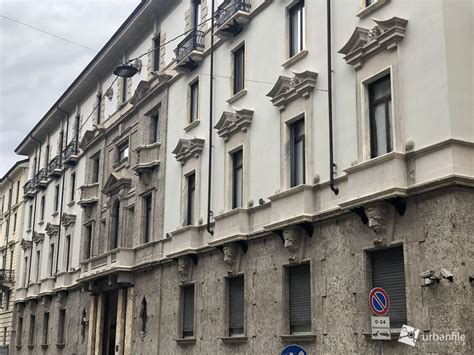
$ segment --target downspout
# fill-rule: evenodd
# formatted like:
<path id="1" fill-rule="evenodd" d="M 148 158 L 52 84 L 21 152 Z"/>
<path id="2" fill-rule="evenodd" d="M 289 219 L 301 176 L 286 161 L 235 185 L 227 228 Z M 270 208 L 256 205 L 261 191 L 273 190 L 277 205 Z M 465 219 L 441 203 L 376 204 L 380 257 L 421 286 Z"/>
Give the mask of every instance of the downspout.
<path id="1" fill-rule="evenodd" d="M 331 33 L 331 0 L 327 0 L 327 63 L 328 85 L 328 106 L 329 140 L 329 161 L 330 187 L 336 196 L 339 192 L 339 188 L 334 185 L 334 170 L 335 166 L 334 162 L 333 141 L 333 131 L 332 108 L 332 62 Z"/>
<path id="2" fill-rule="evenodd" d="M 64 170 L 62 174 L 61 191 L 60 206 L 59 217 L 58 238 L 57 245 L 56 258 L 56 262 L 55 273 L 59 272 L 58 271 L 59 253 L 62 225 L 63 203 L 64 199 L 65 173 Z M 66 125 L 66 137 L 65 142 L 67 147 L 67 142 L 68 132 L 70 113 L 63 110 L 58 105 L 56 108 L 67 116 Z M 61 164 L 62 166 L 63 154 L 63 142 L 61 142 L 60 157 Z M 62 138 L 64 142 L 64 135 L 63 133 Z M 54 259 L 54 254 L 53 257 Z"/>
<path id="3" fill-rule="evenodd" d="M 35 196 L 33 212 L 33 221 L 32 232 L 32 236 L 34 236 L 36 224 L 37 201 L 37 195 L 35 192 Z M 32 261 L 33 249 L 33 245 L 31 245 L 30 252 L 29 262 L 28 271 L 28 280 L 27 284 L 29 284 L 31 280 L 31 273 Z M 40 155 L 41 153 L 41 141 L 32 136 L 34 135 L 30 134 L 30 138 L 39 144 L 40 148 Z M 40 157 L 37 162 L 40 163 Z M 37 169 L 37 167 L 34 168 Z M 38 166 L 39 168 L 39 163 Z M 36 170 L 35 173 L 36 175 Z"/>
<path id="4" fill-rule="evenodd" d="M 213 135 L 213 100 L 214 78 L 214 18 L 215 0 L 212 0 L 211 23 L 211 32 L 210 73 L 210 95 L 209 118 L 209 154 L 208 177 L 208 196 L 207 219 L 207 230 L 212 236 L 214 233 L 210 226 L 212 213 L 211 208 L 211 203 L 212 169 L 212 163 Z"/>
<path id="5" fill-rule="evenodd" d="M 6 179 L 11 182 L 11 188 L 12 194 L 10 198 L 9 199 L 8 209 L 7 224 L 9 230 L 11 226 L 11 224 L 10 226 L 11 214 L 11 207 L 12 205 L 11 200 L 13 199 L 13 195 L 14 181 L 8 176 L 7 175 Z M 5 253 L 5 265 L 3 265 L 4 270 L 6 270 L 6 260 L 8 249 L 9 235 L 9 231 L 8 229 L 6 234 Z M 11 277 L 11 269 L 10 271 L 10 279 Z"/>

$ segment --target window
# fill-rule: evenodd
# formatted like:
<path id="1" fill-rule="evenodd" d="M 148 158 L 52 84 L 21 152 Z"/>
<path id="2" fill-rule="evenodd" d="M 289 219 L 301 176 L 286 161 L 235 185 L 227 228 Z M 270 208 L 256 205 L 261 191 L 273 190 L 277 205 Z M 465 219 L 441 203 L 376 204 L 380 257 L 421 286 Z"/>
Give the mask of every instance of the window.
<path id="1" fill-rule="evenodd" d="M 28 287 L 27 286 L 29 282 L 28 277 L 28 256 L 25 256 L 24 258 L 24 262 L 23 277 L 24 287 Z"/>
<path id="2" fill-rule="evenodd" d="M 305 182 L 305 126 L 304 117 L 295 122 L 290 125 L 290 142 L 291 164 L 291 187 L 306 183 Z"/>
<path id="3" fill-rule="evenodd" d="M 55 186 L 54 203 L 54 212 L 58 212 L 59 208 L 59 199 L 60 189 L 59 185 L 57 185 Z"/>
<path id="4" fill-rule="evenodd" d="M 16 194 L 16 203 L 20 202 L 19 201 L 20 187 L 20 180 L 17 181 Z"/>
<path id="5" fill-rule="evenodd" d="M 36 255 L 36 282 L 38 283 L 40 279 L 40 275 L 41 255 L 41 251 L 39 250 L 37 250 Z"/>
<path id="6" fill-rule="evenodd" d="M 194 336 L 194 285 L 190 285 L 182 287 L 182 337 L 185 338 Z"/>
<path id="7" fill-rule="evenodd" d="M 75 135 L 74 139 L 75 139 L 77 143 L 79 140 L 80 123 L 80 116 L 79 114 L 75 116 L 74 131 L 74 135 Z M 48 145 L 48 149 L 49 151 L 49 147 Z"/>
<path id="8" fill-rule="evenodd" d="M 66 330 L 65 332 L 66 320 L 66 310 L 64 309 L 60 309 L 59 313 L 58 330 L 58 336 L 57 343 L 60 344 L 65 344 L 65 338 Z"/>
<path id="9" fill-rule="evenodd" d="M 120 162 L 124 160 L 128 159 L 129 155 L 129 148 L 128 139 L 117 146 L 117 162 Z"/>
<path id="10" fill-rule="evenodd" d="M 75 192 L 76 174 L 74 173 L 72 173 L 70 177 L 70 200 L 71 202 L 75 201 Z"/>
<path id="11" fill-rule="evenodd" d="M 91 183 L 98 183 L 99 181 L 100 163 L 100 156 L 98 155 L 92 158 L 92 172 Z"/>
<path id="12" fill-rule="evenodd" d="M 69 271 L 70 266 L 71 242 L 71 236 L 69 235 L 67 235 L 65 239 L 65 271 Z"/>
<path id="13" fill-rule="evenodd" d="M 297 1 L 299 2 L 289 9 L 289 30 L 290 28 L 289 38 L 290 58 L 297 54 L 304 49 L 304 45 L 305 21 L 304 16 L 305 18 L 305 5 L 304 0 Z"/>
<path id="14" fill-rule="evenodd" d="M 371 5 L 376 2 L 378 1 L 376 0 L 364 0 L 365 2 L 365 6 L 367 7 Z"/>
<path id="15" fill-rule="evenodd" d="M 2 215 L 4 212 L 4 206 L 5 198 L 3 196 L 2 200 L 1 211 Z"/>
<path id="16" fill-rule="evenodd" d="M 369 94 L 370 126 L 370 136 L 371 158 L 373 158 L 392 151 L 391 122 L 391 84 L 390 75 L 387 75 L 368 85 Z"/>
<path id="17" fill-rule="evenodd" d="M 243 203 L 243 153 L 242 149 L 232 154 L 232 208 L 237 208 L 242 207 Z"/>
<path id="18" fill-rule="evenodd" d="M 120 229 L 120 203 L 118 200 L 115 204 L 113 211 L 112 220 L 112 238 L 111 242 L 110 249 L 115 249 L 117 248 L 119 243 Z"/>
<path id="19" fill-rule="evenodd" d="M 196 29 L 201 23 L 201 0 L 193 0 L 193 24 Z"/>
<path id="20" fill-rule="evenodd" d="M 10 302 L 11 291 L 9 290 L 7 290 L 5 291 L 4 292 L 5 305 L 4 308 L 5 310 L 9 310 Z"/>
<path id="21" fill-rule="evenodd" d="M 195 218 L 195 187 L 196 189 L 195 182 L 195 173 L 191 173 L 187 178 L 187 213 L 186 224 L 188 225 L 192 225 L 196 222 L 194 220 Z"/>
<path id="22" fill-rule="evenodd" d="M 150 117 L 151 139 L 150 144 L 158 142 L 159 136 L 159 124 L 160 118 L 159 111 L 156 111 L 158 112 Z"/>
<path id="23" fill-rule="evenodd" d="M 390 308 L 387 315 L 390 319 L 391 326 L 394 328 L 401 328 L 403 324 L 407 323 L 406 303 L 405 280 L 404 263 L 403 246 L 371 252 L 372 278 L 372 287 L 380 287 L 386 290 L 390 297 Z"/>
<path id="24" fill-rule="evenodd" d="M 29 334 L 28 345 L 30 346 L 34 346 L 35 338 L 35 315 L 31 315 L 30 318 Z"/>
<path id="25" fill-rule="evenodd" d="M 42 343 L 43 345 L 47 345 L 49 341 L 49 323 L 50 313 L 48 312 L 44 312 L 43 317 L 42 337 Z"/>
<path id="26" fill-rule="evenodd" d="M 45 196 L 44 194 L 41 198 L 40 207 L 40 220 L 43 221 L 44 221 L 45 213 Z"/>
<path id="27" fill-rule="evenodd" d="M 233 76 L 233 94 L 237 94 L 244 89 L 244 85 L 245 75 L 244 73 L 245 69 L 245 46 L 241 46 L 241 47 L 234 51 L 233 56 L 234 61 Z"/>
<path id="28" fill-rule="evenodd" d="M 23 318 L 21 315 L 18 319 L 17 332 L 17 346 L 21 346 L 22 345 L 22 341 L 23 325 Z"/>
<path id="29" fill-rule="evenodd" d="M 82 259 L 86 260 L 90 258 L 92 253 L 91 249 L 92 249 L 93 228 L 94 227 L 92 223 L 85 226 L 85 232 L 84 251 L 84 258 Z"/>
<path id="30" fill-rule="evenodd" d="M 48 271 L 49 277 L 52 277 L 53 275 L 54 258 L 55 248 L 55 244 L 53 243 L 50 244 L 49 252 L 48 261 L 49 259 Z"/>
<path id="31" fill-rule="evenodd" d="M 123 77 L 122 79 L 121 92 L 121 102 L 124 103 L 127 101 L 128 85 L 128 79 L 127 77 Z"/>
<path id="32" fill-rule="evenodd" d="M 147 243 L 152 240 L 153 230 L 153 226 L 152 205 L 152 194 L 149 194 L 143 198 L 144 204 L 143 202 L 144 214 L 144 243 Z"/>
<path id="33" fill-rule="evenodd" d="M 16 230 L 17 220 L 17 213 L 15 213 L 13 217 L 13 232 L 17 231 Z"/>
<path id="34" fill-rule="evenodd" d="M 189 123 L 191 123 L 199 119 L 199 103 L 198 105 L 199 99 L 199 82 L 197 79 L 196 81 L 191 84 L 190 83 L 189 92 L 189 100 L 190 110 Z"/>
<path id="35" fill-rule="evenodd" d="M 12 189 L 14 188 L 10 188 L 9 191 L 8 196 L 9 194 L 9 205 L 8 208 L 9 206 L 9 210 L 12 204 L 13 193 Z"/>
<path id="36" fill-rule="evenodd" d="M 159 71 L 160 67 L 161 47 L 160 34 L 153 39 L 154 52 L 153 55 L 153 71 Z"/>
<path id="37" fill-rule="evenodd" d="M 289 312 L 290 320 L 289 318 L 290 333 L 293 334 L 302 333 L 311 331 L 311 292 L 310 269 L 310 265 L 308 264 L 289 267 L 288 273 L 289 289 Z"/>
<path id="38" fill-rule="evenodd" d="M 97 124 L 100 124 L 101 122 L 102 117 L 101 116 L 102 97 L 102 95 L 100 92 L 97 96 L 97 107 L 96 105 L 97 112 L 96 121 L 97 119 Z"/>
<path id="39" fill-rule="evenodd" d="M 32 227 L 33 211 L 33 207 L 31 204 L 29 207 L 28 224 L 28 228 L 31 229 Z"/>
<path id="40" fill-rule="evenodd" d="M 244 335 L 244 310 L 245 302 L 244 293 L 245 295 L 244 286 L 244 279 L 243 275 L 238 277 L 230 278 L 228 279 L 229 295 L 229 336 L 240 336 Z"/>
<path id="41" fill-rule="evenodd" d="M 5 327 L 3 329 L 3 345 L 7 345 L 7 340 L 6 342 L 8 329 L 9 328 Z"/>

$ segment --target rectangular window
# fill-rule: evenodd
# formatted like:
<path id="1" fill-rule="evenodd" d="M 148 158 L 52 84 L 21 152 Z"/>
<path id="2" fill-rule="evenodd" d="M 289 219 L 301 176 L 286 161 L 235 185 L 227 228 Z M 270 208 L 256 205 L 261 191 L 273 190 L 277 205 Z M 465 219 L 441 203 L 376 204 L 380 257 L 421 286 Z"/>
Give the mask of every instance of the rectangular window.
<path id="1" fill-rule="evenodd" d="M 306 183 L 305 182 L 305 126 L 304 117 L 295 122 L 290 125 L 290 132 L 291 166 L 291 187 Z"/>
<path id="2" fill-rule="evenodd" d="M 196 29 L 201 23 L 201 0 L 193 0 L 193 24 Z"/>
<path id="3" fill-rule="evenodd" d="M 50 313 L 48 312 L 44 312 L 43 318 L 42 337 L 42 343 L 43 345 L 47 345 L 49 341 L 49 323 Z"/>
<path id="4" fill-rule="evenodd" d="M 8 218 L 6 221 L 6 227 L 5 225 L 6 231 L 5 237 L 8 238 L 9 236 L 10 225 L 10 221 Z"/>
<path id="5" fill-rule="evenodd" d="M 234 63 L 233 70 L 233 94 L 237 94 L 239 92 L 244 89 L 245 81 L 245 46 L 241 46 L 241 47 L 234 51 L 233 56 Z"/>
<path id="6" fill-rule="evenodd" d="M 8 196 L 9 194 L 9 210 L 11 206 L 13 201 L 12 198 L 13 200 L 13 192 L 11 187 L 9 190 Z"/>
<path id="7" fill-rule="evenodd" d="M 121 92 L 121 102 L 124 103 L 127 101 L 128 85 L 128 79 L 127 77 L 123 77 L 122 79 Z"/>
<path id="8" fill-rule="evenodd" d="M 22 345 L 22 341 L 23 325 L 23 317 L 20 316 L 18 319 L 17 332 L 17 346 L 21 346 Z"/>
<path id="9" fill-rule="evenodd" d="M 65 239 L 65 271 L 69 271 L 70 266 L 71 242 L 71 237 L 69 234 Z"/>
<path id="10" fill-rule="evenodd" d="M 305 5 L 304 0 L 300 0 L 300 1 L 289 9 L 289 30 L 290 28 L 289 39 L 290 57 L 292 57 L 300 52 L 304 49 L 305 21 Z"/>
<path id="11" fill-rule="evenodd" d="M 74 133 L 74 140 L 77 142 L 79 142 L 80 120 L 80 116 L 79 114 L 75 116 Z"/>
<path id="12" fill-rule="evenodd" d="M 59 208 L 59 199 L 60 189 L 59 185 L 57 185 L 55 186 L 54 203 L 54 212 L 58 212 Z"/>
<path id="13" fill-rule="evenodd" d="M 390 307 L 387 316 L 389 316 L 392 328 L 401 328 L 403 324 L 407 323 L 406 301 L 405 280 L 404 263 L 403 246 L 371 252 L 372 280 L 372 287 L 380 287 L 386 290 L 390 297 Z"/>
<path id="14" fill-rule="evenodd" d="M 372 158 L 379 156 L 392 151 L 392 138 L 391 131 L 392 127 L 391 118 L 391 80 L 389 74 L 368 85 L 369 96 L 370 124 L 370 135 L 371 157 Z"/>
<path id="15" fill-rule="evenodd" d="M 48 267 L 48 271 L 50 278 L 51 276 L 52 278 L 54 269 L 53 270 L 54 262 L 55 244 L 53 243 L 50 244 L 48 260 L 49 262 Z"/>
<path id="16" fill-rule="evenodd" d="M 194 285 L 190 285 L 182 287 L 182 337 L 185 338 L 194 336 Z"/>
<path id="17" fill-rule="evenodd" d="M 244 285 L 244 276 L 237 276 L 239 277 L 230 278 L 228 279 L 229 299 L 229 336 L 240 336 L 244 335 L 244 331 L 245 317 L 244 318 L 245 310 L 244 312 L 245 301 L 244 294 L 245 296 Z"/>
<path id="18" fill-rule="evenodd" d="M 158 112 L 150 117 L 151 139 L 150 144 L 158 142 L 159 136 L 159 128 L 160 118 L 159 111 L 156 111 Z"/>
<path id="19" fill-rule="evenodd" d="M 3 196 L 2 200 L 1 211 L 2 215 L 4 212 L 4 206 L 5 198 Z"/>
<path id="20" fill-rule="evenodd" d="M 85 232 L 84 251 L 84 260 L 86 260 L 90 258 L 92 253 L 91 252 L 92 247 L 93 231 L 93 225 L 92 223 L 85 226 Z"/>
<path id="21" fill-rule="evenodd" d="M 153 53 L 153 71 L 159 71 L 160 67 L 161 47 L 160 34 L 153 39 L 154 52 Z"/>
<path id="22" fill-rule="evenodd" d="M 189 100 L 190 110 L 189 123 L 191 123 L 199 119 L 199 103 L 198 105 L 199 99 L 199 82 L 197 79 L 194 83 L 190 84 L 189 91 Z"/>
<path id="23" fill-rule="evenodd" d="M 311 331 L 311 291 L 310 268 L 310 264 L 305 264 L 301 265 L 289 267 L 288 274 L 289 308 L 289 312 L 290 320 L 289 318 L 290 333 L 295 334 L 309 332 Z"/>
<path id="24" fill-rule="evenodd" d="M 117 146 L 117 162 L 120 162 L 124 160 L 128 159 L 129 155 L 129 146 L 128 139 Z"/>
<path id="25" fill-rule="evenodd" d="M 30 317 L 29 334 L 28 345 L 30 346 L 34 346 L 35 338 L 35 315 L 31 315 Z"/>
<path id="26" fill-rule="evenodd" d="M 24 264 L 25 266 L 23 270 L 23 277 L 24 287 L 28 287 L 27 286 L 29 282 L 28 277 L 28 256 L 25 256 L 24 259 Z"/>
<path id="27" fill-rule="evenodd" d="M 33 211 L 33 207 L 31 204 L 29 207 L 28 224 L 28 228 L 31 229 L 32 227 Z"/>
<path id="28" fill-rule="evenodd" d="M 19 201 L 20 187 L 20 180 L 17 181 L 16 196 L 16 203 L 20 202 Z"/>
<path id="29" fill-rule="evenodd" d="M 10 302 L 11 291 L 9 290 L 8 290 L 4 292 L 5 296 L 4 295 L 5 300 L 5 304 L 4 308 L 5 310 L 9 310 Z"/>
<path id="30" fill-rule="evenodd" d="M 187 213 L 186 224 L 188 225 L 192 225 L 196 222 L 194 220 L 195 218 L 195 187 L 196 189 L 195 182 L 195 173 L 191 173 L 187 178 Z"/>
<path id="31" fill-rule="evenodd" d="M 8 329 L 9 328 L 5 327 L 3 329 L 3 345 L 7 345 L 7 340 L 6 342 Z"/>
<path id="32" fill-rule="evenodd" d="M 39 249 L 36 253 L 36 282 L 38 283 L 40 279 L 40 274 L 41 256 L 41 252 Z"/>
<path id="33" fill-rule="evenodd" d="M 243 203 L 243 153 L 242 149 L 232 154 L 232 208 L 237 208 L 242 207 Z"/>
<path id="34" fill-rule="evenodd" d="M 70 177 L 70 200 L 71 202 L 75 201 L 75 190 L 76 178 L 76 174 L 74 173 L 72 173 Z"/>
<path id="35" fill-rule="evenodd" d="M 65 344 L 65 340 L 66 330 L 65 328 L 66 324 L 66 310 L 64 309 L 60 309 L 59 313 L 58 326 L 58 336 L 57 343 L 60 344 Z"/>
<path id="36" fill-rule="evenodd" d="M 44 194 L 41 198 L 40 207 L 40 220 L 43 221 L 44 221 L 45 213 L 45 196 Z"/>
<path id="37" fill-rule="evenodd" d="M 16 230 L 17 220 L 17 213 L 15 213 L 13 217 L 13 224 L 14 222 L 13 227 L 13 232 L 17 231 Z"/>
<path id="38" fill-rule="evenodd" d="M 152 194 L 149 194 L 143 198 L 144 218 L 144 243 L 147 243 L 152 240 L 153 230 L 153 226 L 152 205 Z"/>
<path id="39" fill-rule="evenodd" d="M 98 155 L 92 158 L 92 176 L 91 183 L 98 183 L 99 181 L 100 163 L 100 156 Z"/>
<path id="40" fill-rule="evenodd" d="M 97 124 L 101 124 L 102 116 L 101 118 L 102 97 L 101 93 L 100 92 L 97 96 L 97 107 L 96 105 L 97 112 L 96 116 Z"/>

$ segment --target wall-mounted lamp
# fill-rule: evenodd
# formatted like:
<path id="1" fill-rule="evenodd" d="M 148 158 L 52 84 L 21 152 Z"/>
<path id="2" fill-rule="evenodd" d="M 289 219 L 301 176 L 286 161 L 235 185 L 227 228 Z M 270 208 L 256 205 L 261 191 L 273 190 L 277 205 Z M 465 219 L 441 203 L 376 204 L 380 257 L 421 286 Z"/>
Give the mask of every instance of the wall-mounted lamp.
<path id="1" fill-rule="evenodd" d="M 138 71 L 138 69 L 131 65 L 120 65 L 115 68 L 113 73 L 117 76 L 127 78 L 133 77 Z"/>

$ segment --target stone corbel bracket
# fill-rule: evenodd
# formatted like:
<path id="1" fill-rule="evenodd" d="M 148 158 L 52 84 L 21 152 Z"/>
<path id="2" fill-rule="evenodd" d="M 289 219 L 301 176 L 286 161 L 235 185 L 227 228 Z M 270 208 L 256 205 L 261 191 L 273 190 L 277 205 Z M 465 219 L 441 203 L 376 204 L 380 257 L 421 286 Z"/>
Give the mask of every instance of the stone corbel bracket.
<path id="1" fill-rule="evenodd" d="M 48 223 L 47 224 L 45 230 L 46 234 L 50 237 L 56 236 L 59 232 L 59 225 Z"/>
<path id="2" fill-rule="evenodd" d="M 293 72 L 294 76 L 295 77 L 291 78 L 284 76 L 280 76 L 271 91 L 266 96 L 270 97 L 272 104 L 278 108 L 281 111 L 285 110 L 288 104 L 299 98 L 309 98 L 310 94 L 315 89 L 318 73 L 306 70 L 302 72 Z"/>
<path id="3" fill-rule="evenodd" d="M 400 42 L 404 39 L 408 20 L 397 17 L 393 17 L 387 20 L 379 20 L 373 19 L 376 25 L 370 30 L 360 27 L 356 27 L 348 42 L 337 52 L 344 55 L 344 59 L 346 63 L 352 65 L 357 70 L 361 68 L 366 60 L 371 56 L 376 54 L 384 50 L 392 51 L 397 49 Z"/>
<path id="4" fill-rule="evenodd" d="M 189 139 L 180 139 L 177 145 L 172 153 L 175 154 L 175 158 L 183 165 L 192 157 L 198 158 L 203 149 L 204 144 L 205 140 L 198 138 L 191 138 Z"/>
<path id="5" fill-rule="evenodd" d="M 63 291 L 59 291 L 57 295 L 57 302 L 59 303 L 60 307 L 65 307 L 67 298 L 68 296 L 68 291 L 64 290 Z"/>
<path id="6" fill-rule="evenodd" d="M 182 284 L 186 284 L 190 282 L 192 278 L 193 266 L 198 263 L 197 262 L 197 257 L 194 261 L 191 256 L 182 256 L 177 259 L 178 269 L 177 268 L 178 273 L 178 277 L 181 283 Z"/>
<path id="7" fill-rule="evenodd" d="M 304 223 L 297 225 L 293 225 L 286 227 L 281 230 L 274 232 L 280 236 L 284 244 L 285 249 L 287 249 L 289 253 L 289 263 L 297 262 L 301 262 L 304 258 L 305 243 L 306 239 L 305 236 L 312 237 L 313 229 L 311 223 Z"/>
<path id="8" fill-rule="evenodd" d="M 40 243 L 44 241 L 45 234 L 43 233 L 39 233 L 35 231 L 33 234 L 32 241 L 36 244 Z"/>
<path id="9" fill-rule="evenodd" d="M 242 255 L 247 252 L 247 243 L 243 241 L 233 242 L 224 245 L 219 248 L 223 254 L 223 260 L 227 267 L 227 272 L 229 275 L 233 275 L 237 274 L 240 270 L 241 265 Z"/>
<path id="10" fill-rule="evenodd" d="M 22 240 L 20 243 L 21 248 L 25 251 L 26 250 L 31 248 L 32 246 L 32 241 L 27 240 L 23 239 Z"/>
<path id="11" fill-rule="evenodd" d="M 61 217 L 61 224 L 66 228 L 67 228 L 75 224 L 76 219 L 76 215 L 72 214 L 63 213 L 63 214 Z"/>
<path id="12" fill-rule="evenodd" d="M 253 118 L 254 111 L 246 109 L 241 109 L 234 112 L 235 113 L 224 111 L 220 119 L 214 127 L 217 131 L 218 135 L 226 141 L 234 134 L 240 131 L 246 132 L 250 126 Z"/>

